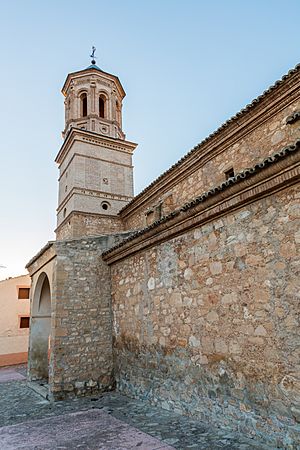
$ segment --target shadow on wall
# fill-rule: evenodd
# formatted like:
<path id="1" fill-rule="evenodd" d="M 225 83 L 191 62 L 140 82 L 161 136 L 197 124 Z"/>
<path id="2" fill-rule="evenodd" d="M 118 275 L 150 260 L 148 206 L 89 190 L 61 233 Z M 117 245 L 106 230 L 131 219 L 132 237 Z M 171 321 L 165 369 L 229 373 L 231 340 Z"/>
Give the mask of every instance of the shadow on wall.
<path id="1" fill-rule="evenodd" d="M 50 352 L 50 339 L 51 313 L 51 294 L 49 280 L 45 272 L 43 272 L 39 277 L 33 294 L 32 313 L 30 329 L 29 347 L 28 368 L 29 378 L 31 381 L 38 380 L 48 380 L 49 369 L 48 371 Z"/>

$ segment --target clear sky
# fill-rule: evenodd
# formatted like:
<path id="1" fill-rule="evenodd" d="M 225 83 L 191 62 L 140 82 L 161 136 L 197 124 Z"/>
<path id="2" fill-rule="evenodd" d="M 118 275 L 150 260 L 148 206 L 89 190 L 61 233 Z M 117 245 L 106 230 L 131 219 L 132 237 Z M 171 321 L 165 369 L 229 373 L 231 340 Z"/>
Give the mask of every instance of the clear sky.
<path id="1" fill-rule="evenodd" d="M 227 119 L 234 114 L 300 61 L 299 32 L 300 0 L 285 0 L 239 0 L 122 0 L 56 1 L 11 0 L 0 2 L 0 44 L 1 60 L 0 83 L 1 98 L 0 119 L 1 140 L 0 147 L 0 194 L 1 198 L 0 231 L 0 264 L 8 268 L 0 270 L 0 279 L 24 273 L 24 265 L 49 240 L 54 238 L 58 172 L 54 159 L 62 142 L 61 131 L 64 127 L 64 109 L 61 88 L 68 72 L 79 70 L 90 64 L 89 54 L 92 44 L 97 47 L 97 63 L 103 70 L 118 75 L 127 93 L 123 110 L 123 124 L 127 138 L 139 144 L 134 160 L 135 168 L 135 193 L 137 193 Z"/>

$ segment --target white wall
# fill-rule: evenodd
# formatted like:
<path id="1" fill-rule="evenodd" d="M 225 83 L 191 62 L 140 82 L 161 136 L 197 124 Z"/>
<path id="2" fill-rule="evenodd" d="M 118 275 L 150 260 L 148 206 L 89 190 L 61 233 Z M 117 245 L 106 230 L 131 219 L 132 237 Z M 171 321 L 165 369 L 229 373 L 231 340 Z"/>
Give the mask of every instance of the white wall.
<path id="1" fill-rule="evenodd" d="M 0 365 L 19 362 L 17 354 L 28 352 L 28 342 L 29 328 L 20 329 L 20 316 L 30 316 L 30 299 L 18 299 L 18 287 L 30 287 L 30 278 L 28 274 L 20 276 L 1 281 L 0 282 Z M 8 356 L 16 355 L 15 361 L 13 357 L 11 363 L 9 358 L 5 358 L 5 355 Z"/>

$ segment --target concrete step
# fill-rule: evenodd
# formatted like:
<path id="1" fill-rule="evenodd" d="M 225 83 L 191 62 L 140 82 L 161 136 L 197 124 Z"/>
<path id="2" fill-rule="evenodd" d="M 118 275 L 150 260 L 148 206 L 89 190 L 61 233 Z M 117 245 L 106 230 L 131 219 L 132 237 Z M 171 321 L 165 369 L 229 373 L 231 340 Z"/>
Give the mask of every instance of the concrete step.
<path id="1" fill-rule="evenodd" d="M 28 387 L 37 393 L 44 398 L 44 399 L 49 400 L 49 395 L 48 397 L 49 392 L 49 388 L 47 383 L 42 381 L 31 381 L 27 383 Z"/>

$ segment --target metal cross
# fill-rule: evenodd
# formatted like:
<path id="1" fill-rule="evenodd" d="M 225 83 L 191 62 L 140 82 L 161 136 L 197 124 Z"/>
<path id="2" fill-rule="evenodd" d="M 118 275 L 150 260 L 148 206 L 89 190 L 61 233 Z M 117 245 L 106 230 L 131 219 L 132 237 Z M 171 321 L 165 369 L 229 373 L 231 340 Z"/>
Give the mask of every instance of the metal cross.
<path id="1" fill-rule="evenodd" d="M 92 59 L 92 64 L 95 64 L 96 63 L 95 58 L 96 60 L 95 53 L 96 49 L 93 45 L 92 47 L 92 54 L 90 56 Z"/>

